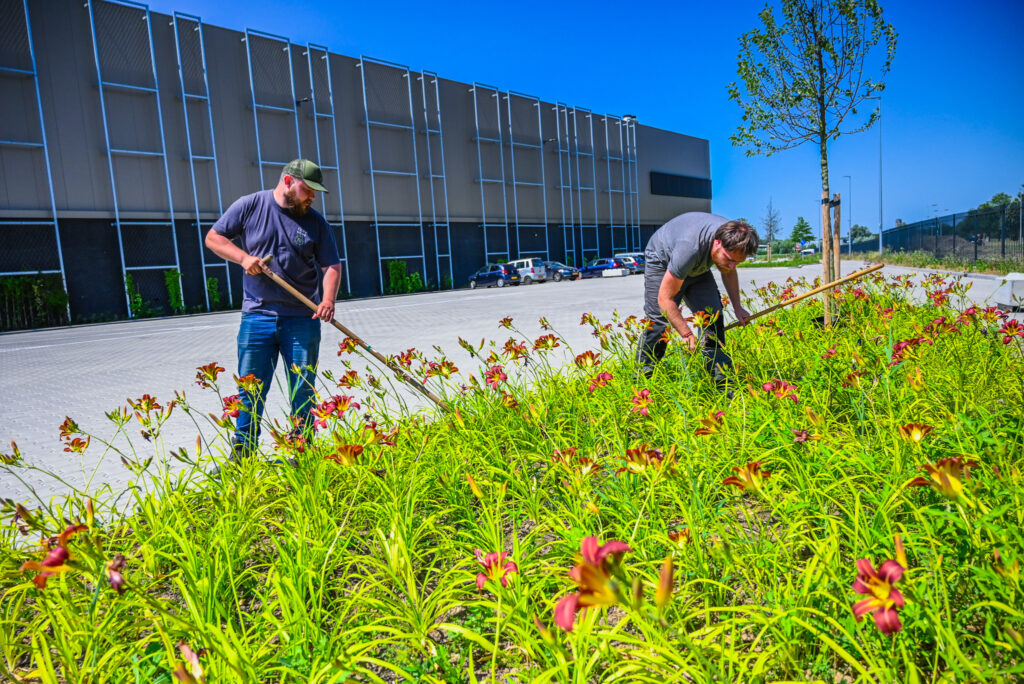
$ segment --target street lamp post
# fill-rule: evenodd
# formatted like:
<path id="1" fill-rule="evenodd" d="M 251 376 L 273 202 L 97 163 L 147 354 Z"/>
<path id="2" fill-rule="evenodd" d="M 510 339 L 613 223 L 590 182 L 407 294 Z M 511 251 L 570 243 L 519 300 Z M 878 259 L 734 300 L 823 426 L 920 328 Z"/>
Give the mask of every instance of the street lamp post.
<path id="1" fill-rule="evenodd" d="M 869 96 L 864 99 L 874 99 L 878 100 L 878 119 L 879 141 L 879 187 L 878 191 L 879 217 L 879 258 L 881 258 L 883 247 L 883 189 L 882 162 L 883 158 L 882 151 L 882 133 L 881 122 L 882 118 L 881 109 L 881 96 Z"/>
<path id="2" fill-rule="evenodd" d="M 848 254 L 852 254 L 852 175 L 843 175 L 844 178 L 848 179 L 848 206 L 847 210 L 848 222 Z"/>

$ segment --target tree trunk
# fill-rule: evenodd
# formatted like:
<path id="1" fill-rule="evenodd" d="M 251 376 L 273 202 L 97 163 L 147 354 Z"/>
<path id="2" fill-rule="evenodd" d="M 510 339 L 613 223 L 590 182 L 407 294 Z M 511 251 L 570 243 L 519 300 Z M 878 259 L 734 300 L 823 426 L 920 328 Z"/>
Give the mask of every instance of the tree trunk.
<path id="1" fill-rule="evenodd" d="M 839 279 L 841 276 L 841 243 L 840 239 L 841 223 L 840 217 L 841 215 L 841 196 L 839 192 L 833 195 L 834 208 L 833 223 L 833 271 L 834 279 Z"/>

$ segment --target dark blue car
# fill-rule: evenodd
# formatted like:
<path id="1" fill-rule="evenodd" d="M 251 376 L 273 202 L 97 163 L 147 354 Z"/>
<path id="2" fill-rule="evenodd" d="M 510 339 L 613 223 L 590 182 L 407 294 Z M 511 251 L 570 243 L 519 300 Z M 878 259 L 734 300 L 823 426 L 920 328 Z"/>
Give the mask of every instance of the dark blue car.
<path id="1" fill-rule="evenodd" d="M 628 275 L 630 271 L 622 260 L 615 258 L 594 258 L 587 262 L 579 271 L 579 278 L 602 277 L 605 271 L 619 270 L 619 275 Z"/>
<path id="2" fill-rule="evenodd" d="M 577 273 L 576 269 L 563 263 L 555 261 L 546 261 L 545 263 L 549 276 L 553 281 L 558 282 L 564 280 L 571 280 L 575 278 Z"/>
<path id="3" fill-rule="evenodd" d="M 509 264 L 487 264 L 469 277 L 469 286 L 472 290 L 478 287 L 489 287 L 493 285 L 499 287 L 503 287 L 507 284 L 518 285 L 521 280 L 518 270 Z"/>

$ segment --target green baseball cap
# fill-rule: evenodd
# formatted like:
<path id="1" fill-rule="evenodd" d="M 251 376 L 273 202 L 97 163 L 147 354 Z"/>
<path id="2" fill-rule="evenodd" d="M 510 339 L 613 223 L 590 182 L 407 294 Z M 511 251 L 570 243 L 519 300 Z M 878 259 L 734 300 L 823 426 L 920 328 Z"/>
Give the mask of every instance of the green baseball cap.
<path id="1" fill-rule="evenodd" d="M 283 173 L 302 180 L 307 186 L 316 191 L 325 193 L 330 192 L 323 185 L 323 176 L 320 167 L 312 161 L 305 159 L 297 159 L 288 163 L 283 169 Z"/>

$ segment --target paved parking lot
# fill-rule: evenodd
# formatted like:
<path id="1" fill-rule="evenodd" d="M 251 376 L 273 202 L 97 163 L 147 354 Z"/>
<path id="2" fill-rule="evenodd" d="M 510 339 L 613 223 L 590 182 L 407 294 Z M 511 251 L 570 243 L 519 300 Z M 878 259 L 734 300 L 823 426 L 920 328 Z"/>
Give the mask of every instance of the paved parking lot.
<path id="1" fill-rule="evenodd" d="M 166 319 L 134 321 L 0 335 L 0 450 L 7 452 L 9 440 L 16 440 L 27 462 L 58 474 L 73 487 L 93 489 L 105 483 L 117 490 L 125 486 L 131 477 L 115 453 L 104 453 L 103 445 L 95 440 L 84 459 L 62 451 L 57 428 L 68 414 L 96 438 L 111 439 L 116 430 L 103 413 L 125 405 L 127 398 L 149 393 L 162 402 L 173 398 L 174 390 L 184 390 L 191 403 L 203 412 L 221 412 L 216 395 L 193 384 L 196 367 L 216 360 L 227 369 L 227 380 L 235 369 L 235 338 L 239 320 L 237 311 Z M 471 291 L 466 290 L 340 302 L 336 317 L 385 355 L 414 347 L 429 353 L 436 344 L 458 365 L 470 370 L 475 366 L 457 342 L 460 336 L 477 344 L 482 337 L 503 342 L 509 334 L 496 325 L 503 316 L 512 316 L 520 329 L 531 338 L 543 334 L 537 319 L 543 315 L 577 352 L 597 347 L 587 328 L 579 326 L 581 312 L 590 311 L 604 319 L 617 309 L 622 315 L 641 314 L 643 277 L 632 276 Z M 29 485 L 44 499 L 67 492 L 67 487 L 37 472 L 22 470 L 24 482 L 0 472 L 0 498 L 30 499 Z M 168 423 L 163 436 L 163 450 L 193 445 L 198 430 L 211 435 L 214 429 L 202 422 L 199 426 L 178 413 Z M 781 282 L 791 275 L 813 278 L 819 266 L 792 269 L 757 268 L 741 269 L 741 287 L 748 290 L 773 280 Z M 321 350 L 322 368 L 341 369 L 336 350 L 342 335 L 332 327 L 324 326 Z M 999 279 L 977 278 L 969 294 L 977 302 L 985 302 L 999 285 Z M 282 416 L 286 405 L 279 378 L 268 402 L 270 416 Z M 135 448 L 152 455 L 159 448 L 138 437 L 138 426 L 129 425 Z M 843 262 L 844 274 L 863 266 L 857 262 Z M 886 267 L 886 273 L 914 273 L 911 269 Z M 126 449 L 126 440 L 119 436 L 112 444 Z M 409 393 L 409 401 L 421 401 Z"/>

